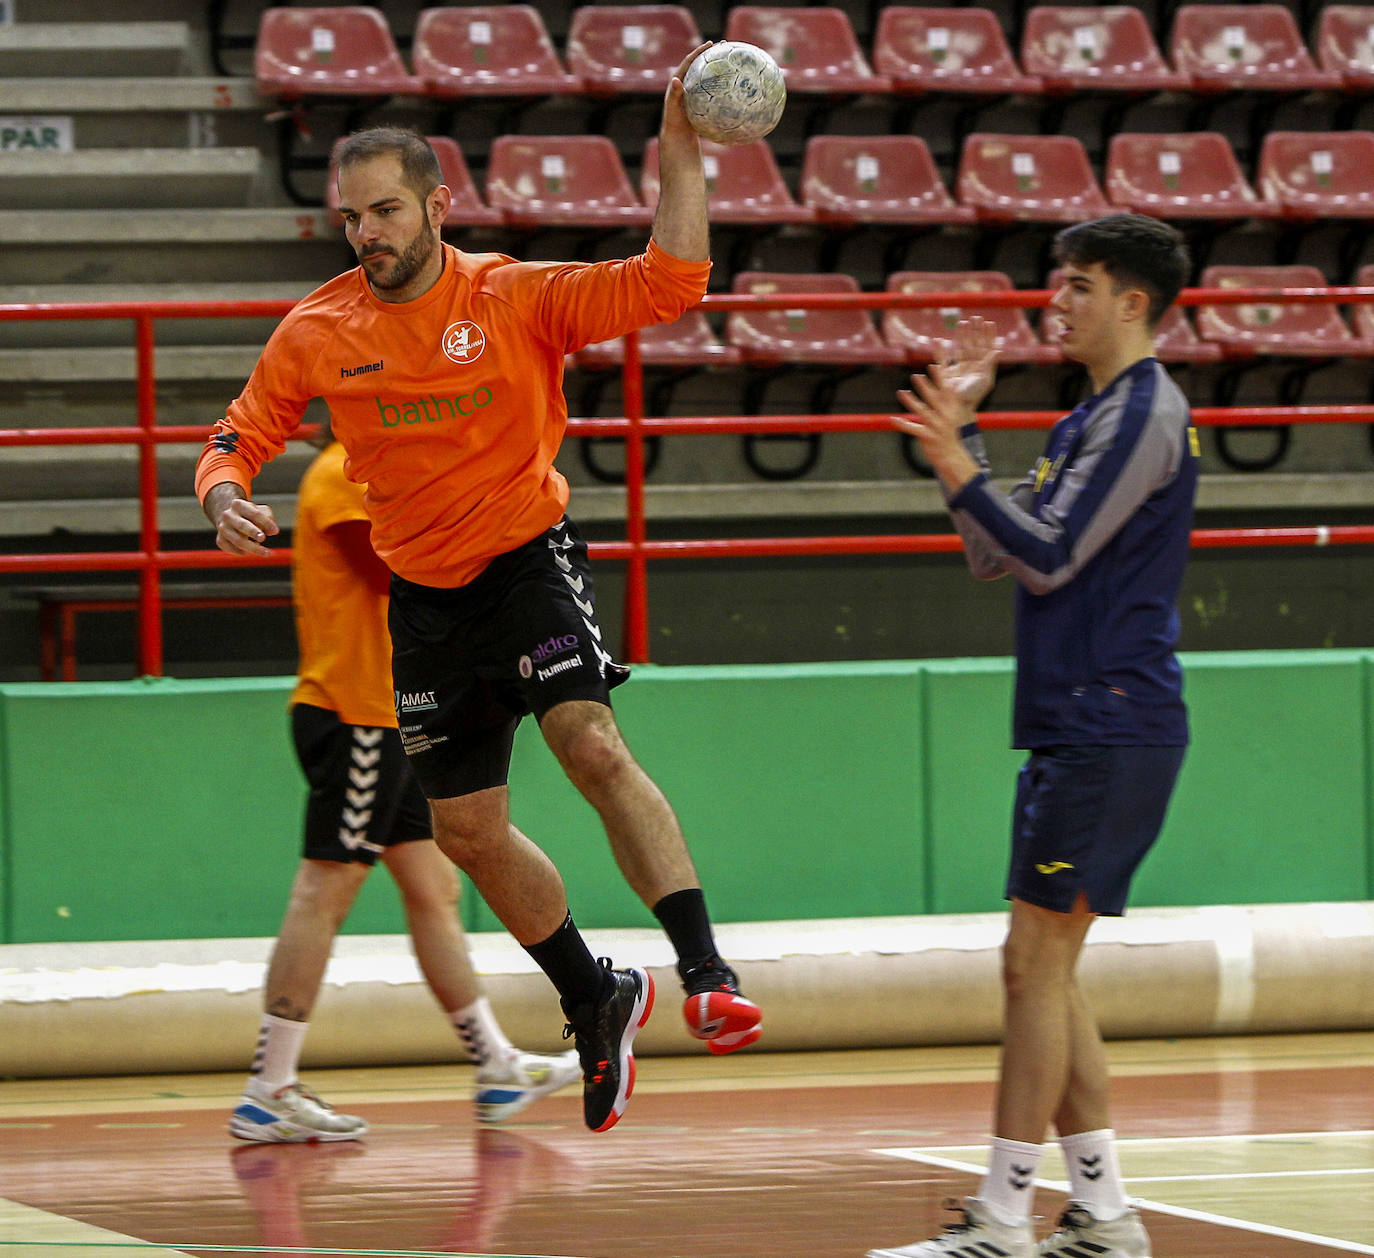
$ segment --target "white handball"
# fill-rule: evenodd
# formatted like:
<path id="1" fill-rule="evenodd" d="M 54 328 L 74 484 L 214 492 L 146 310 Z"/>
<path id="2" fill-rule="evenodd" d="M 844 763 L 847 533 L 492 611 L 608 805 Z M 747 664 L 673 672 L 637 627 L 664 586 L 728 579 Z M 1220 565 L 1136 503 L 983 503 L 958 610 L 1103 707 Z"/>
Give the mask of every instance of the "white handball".
<path id="1" fill-rule="evenodd" d="M 726 145 L 748 144 L 769 134 L 778 123 L 786 103 L 786 90 L 782 73 L 774 59 L 765 50 L 746 42 L 726 41 L 714 43 L 692 62 L 683 78 L 685 111 L 693 128 L 704 138 Z"/>

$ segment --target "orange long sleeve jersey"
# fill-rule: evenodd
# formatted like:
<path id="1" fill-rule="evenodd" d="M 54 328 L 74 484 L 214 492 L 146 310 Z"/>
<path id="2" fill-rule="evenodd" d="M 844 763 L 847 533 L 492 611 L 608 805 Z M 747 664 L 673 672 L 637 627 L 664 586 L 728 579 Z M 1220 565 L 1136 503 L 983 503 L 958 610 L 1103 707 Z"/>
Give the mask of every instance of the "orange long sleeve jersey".
<path id="1" fill-rule="evenodd" d="M 229 407 L 199 459 L 194 487 L 201 501 L 215 484 L 231 480 L 249 489 L 260 467 L 281 452 L 313 396 L 328 402 L 333 432 L 347 451 L 346 474 L 365 486 L 374 548 L 393 571 L 420 584 L 449 589 L 471 581 L 496 556 L 523 544 L 559 521 L 569 500 L 568 484 L 553 464 L 568 422 L 562 386 L 564 354 L 637 328 L 674 319 L 695 304 L 704 292 L 711 264 L 679 260 L 651 243 L 644 253 L 626 260 L 596 263 L 522 263 L 498 254 L 465 254 L 446 244 L 439 282 L 414 302 L 386 303 L 375 297 L 360 267 L 331 280 L 298 304 L 275 330 L 242 394 Z"/>
<path id="2" fill-rule="evenodd" d="M 293 546 L 293 601 L 299 652 L 298 679 L 289 703 L 305 703 L 334 712 L 347 724 L 394 728 L 397 724 L 391 678 L 391 645 L 387 627 L 388 595 L 375 591 L 353 566 L 335 531 L 338 526 L 366 520 L 362 488 L 345 479 L 343 447 L 335 441 L 317 456 L 303 476 L 298 496 Z"/>

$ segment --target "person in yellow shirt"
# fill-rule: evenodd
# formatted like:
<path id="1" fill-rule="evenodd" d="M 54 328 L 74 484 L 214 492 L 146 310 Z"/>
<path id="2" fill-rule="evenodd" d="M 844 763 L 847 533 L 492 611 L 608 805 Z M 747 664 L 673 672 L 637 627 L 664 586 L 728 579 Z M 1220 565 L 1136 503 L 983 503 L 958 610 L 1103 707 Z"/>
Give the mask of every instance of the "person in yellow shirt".
<path id="1" fill-rule="evenodd" d="M 478 1070 L 475 1097 L 477 1121 L 492 1123 L 513 1117 L 535 1100 L 581 1077 L 575 1051 L 548 1057 L 519 1051 L 504 1035 L 475 974 L 456 909 L 458 890 L 454 868 L 433 842 L 428 805 L 401 748 L 390 684 L 390 646 L 386 623 L 390 574 L 371 547 L 362 489 L 345 477 L 343 447 L 328 437 L 300 483 L 293 547 L 293 599 L 299 649 L 298 681 L 289 700 L 295 752 L 310 788 L 305 809 L 303 854 L 267 970 L 260 1038 L 244 1091 L 230 1118 L 230 1134 L 247 1141 L 278 1143 L 359 1139 L 368 1130 L 364 1118 L 337 1112 L 299 1082 L 298 1062 L 335 937 L 378 859 L 397 883 L 419 969 Z"/>
<path id="2" fill-rule="evenodd" d="M 196 490 L 223 551 L 261 556 L 278 529 L 269 508 L 250 500 L 252 478 L 282 448 L 314 396 L 327 400 L 350 480 L 365 486 L 372 545 L 390 570 L 393 690 L 402 744 L 432 808 L 436 841 L 550 978 L 560 997 L 583 1066 L 585 1122 L 596 1131 L 615 1125 L 634 1085 L 633 1040 L 653 1009 L 653 983 L 646 969 L 594 959 L 572 919 L 561 875 L 548 856 L 509 821 L 508 769 L 516 726 L 529 713 L 569 778 L 599 814 L 624 877 L 661 923 L 677 954 L 688 1029 L 717 1054 L 743 1048 L 760 1038 L 761 1015 L 717 950 L 703 891 L 673 809 L 627 748 L 611 709 L 610 690 L 628 677 L 603 644 L 585 544 L 567 515 L 568 484 L 553 465 L 568 421 L 561 376 L 567 352 L 681 315 L 703 296 L 710 268 L 706 190 L 699 142 L 683 108 L 682 74 L 705 45 L 684 59 L 667 86 L 659 138 L 661 190 L 649 245 L 630 259 L 587 264 L 515 261 L 500 254 L 467 254 L 441 242 L 440 227 L 451 199 L 432 149 L 419 135 L 377 127 L 348 137 L 337 151 L 340 214 L 360 265 L 305 297 L 275 330 L 242 394 L 230 405 L 197 465 Z"/>

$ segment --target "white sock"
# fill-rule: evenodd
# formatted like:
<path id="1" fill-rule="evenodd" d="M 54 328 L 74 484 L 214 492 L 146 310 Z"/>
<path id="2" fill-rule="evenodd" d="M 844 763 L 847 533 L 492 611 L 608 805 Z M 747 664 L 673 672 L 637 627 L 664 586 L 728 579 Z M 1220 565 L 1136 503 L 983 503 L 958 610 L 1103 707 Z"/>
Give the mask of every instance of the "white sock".
<path id="1" fill-rule="evenodd" d="M 1029 1222 L 1036 1173 L 1044 1147 L 996 1137 L 992 1140 L 989 1166 L 978 1196 L 998 1221 L 1010 1227 Z"/>
<path id="2" fill-rule="evenodd" d="M 308 1026 L 308 1022 L 285 1019 L 269 1014 L 263 1014 L 259 1038 L 249 1072 L 264 1086 L 274 1091 L 297 1080 L 298 1063 Z"/>
<path id="3" fill-rule="evenodd" d="M 457 1031 L 470 1060 L 480 1067 L 491 1061 L 508 1059 L 517 1055 L 517 1051 L 505 1036 L 485 996 L 481 997 L 462 1009 L 450 1012 L 448 1016 Z"/>
<path id="4" fill-rule="evenodd" d="M 1096 1219 L 1106 1221 L 1121 1217 L 1129 1208 L 1120 1172 L 1113 1129 L 1102 1129 L 1063 1136 L 1059 1140 L 1070 1179 L 1070 1197 L 1083 1204 Z"/>

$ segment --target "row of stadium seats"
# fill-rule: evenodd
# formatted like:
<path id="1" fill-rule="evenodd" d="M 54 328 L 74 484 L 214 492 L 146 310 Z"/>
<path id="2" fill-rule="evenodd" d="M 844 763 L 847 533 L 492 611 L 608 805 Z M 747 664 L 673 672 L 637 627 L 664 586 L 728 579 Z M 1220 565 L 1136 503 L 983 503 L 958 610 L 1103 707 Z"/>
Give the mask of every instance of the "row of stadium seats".
<path id="1" fill-rule="evenodd" d="M 1289 8 L 1272 4 L 1182 5 L 1174 16 L 1167 60 L 1140 10 L 1126 6 L 1038 6 L 1027 13 L 1018 64 L 995 14 L 988 9 L 887 6 L 880 13 L 868 57 L 846 13 L 839 8 L 735 6 L 728 11 L 720 37 L 759 44 L 778 60 L 791 93 L 925 95 L 933 92 L 975 95 L 1185 91 L 1200 94 L 1231 92 L 1367 92 L 1374 83 L 1374 6 L 1330 5 L 1323 10 L 1310 52 Z M 441 99 L 554 95 L 660 94 L 668 74 L 703 37 L 690 10 L 674 5 L 587 5 L 574 10 L 562 60 L 537 8 L 517 5 L 431 7 L 420 12 L 410 42 L 412 73 L 381 10 L 364 6 L 270 8 L 262 15 L 254 55 L 258 90 L 269 98 L 426 96 Z"/>
<path id="2" fill-rule="evenodd" d="M 1173 220 L 1280 219 L 1304 223 L 1337 219 L 1374 221 L 1374 132 L 1273 132 L 1265 138 L 1252 187 L 1227 139 L 1218 133 L 1122 134 L 1112 138 L 1100 184 L 1082 143 L 1073 137 L 975 134 L 966 138 L 951 196 L 922 137 L 814 135 L 807 141 L 795 198 L 765 140 L 729 147 L 703 142 L 712 223 L 813 224 L 841 229 L 859 224 L 930 225 L 1075 222 L 1124 208 Z M 445 225 L 515 227 L 647 227 L 658 198 L 657 139 L 646 144 L 637 194 L 614 144 L 604 136 L 499 136 L 487 160 L 484 196 L 480 196 L 457 141 L 431 136 L 454 200 Z M 338 206 L 333 173 L 326 182 L 326 202 Z"/>
<path id="3" fill-rule="evenodd" d="M 692 311 L 676 322 L 643 330 L 640 351 L 647 366 L 740 365 L 767 367 L 788 363 L 867 366 L 922 365 L 937 359 L 961 317 L 975 313 L 994 322 L 1002 362 L 1045 365 L 1062 361 L 1054 317 L 1042 315 L 1038 334 L 1024 307 L 966 309 L 956 306 L 884 310 L 877 315 L 862 309 L 733 311 L 726 316 L 723 339 L 717 338 L 701 309 Z M 1194 320 L 1183 307 L 1171 308 L 1157 331 L 1157 352 L 1163 361 L 1188 365 L 1261 358 L 1374 358 L 1374 303 L 1353 302 L 1349 322 L 1334 303 L 1260 302 L 1248 304 L 1198 306 Z M 1327 287 L 1326 276 L 1312 266 L 1225 266 L 1205 268 L 1200 286 L 1224 289 L 1306 289 Z M 767 297 L 789 294 L 859 293 L 859 284 L 850 276 L 835 273 L 745 272 L 734 277 L 733 293 Z M 886 292 L 908 294 L 1014 291 L 1010 278 L 999 272 L 903 272 L 888 276 Z M 607 369 L 623 362 L 623 344 L 618 340 L 589 347 L 573 356 L 572 365 L 589 370 Z M 1362 267 L 1354 284 L 1374 287 L 1374 266 Z M 1051 290 L 1059 283 L 1055 272 L 1044 281 Z"/>

